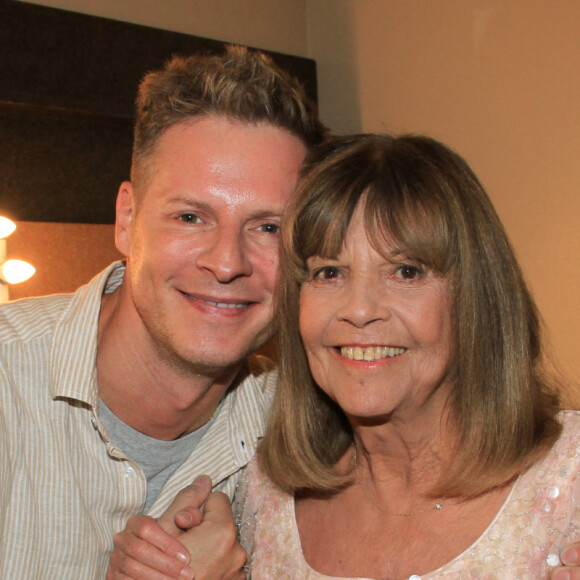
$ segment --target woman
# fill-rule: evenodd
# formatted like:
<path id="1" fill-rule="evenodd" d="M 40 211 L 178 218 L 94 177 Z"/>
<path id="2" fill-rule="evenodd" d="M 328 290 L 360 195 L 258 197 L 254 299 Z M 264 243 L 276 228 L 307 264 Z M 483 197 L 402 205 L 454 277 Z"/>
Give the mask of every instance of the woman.
<path id="1" fill-rule="evenodd" d="M 505 233 L 488 197 L 464 160 L 441 144 L 426 137 L 363 135 L 332 140 L 310 155 L 296 196 L 282 226 L 282 267 L 279 303 L 281 328 L 280 383 L 268 430 L 237 494 L 241 536 L 253 580 L 278 578 L 469 579 L 546 578 L 559 563 L 558 555 L 564 546 L 580 539 L 576 522 L 580 520 L 580 418 L 576 412 L 558 413 L 557 389 L 542 375 L 539 318 Z M 158 548 L 171 539 L 159 535 Z M 128 540 L 123 554 L 134 554 Z"/>
<path id="2" fill-rule="evenodd" d="M 253 580 L 275 578 L 545 578 L 557 561 L 558 552 L 577 537 L 580 421 L 576 413 L 559 414 L 556 392 L 541 374 L 538 316 L 502 226 L 485 192 L 462 158 L 428 137 L 363 135 L 332 141 L 311 157 L 283 227 L 283 265 L 280 296 L 281 326 L 281 381 L 267 434 L 258 451 L 259 461 L 248 468 L 242 513 L 242 543 L 249 551 Z"/>

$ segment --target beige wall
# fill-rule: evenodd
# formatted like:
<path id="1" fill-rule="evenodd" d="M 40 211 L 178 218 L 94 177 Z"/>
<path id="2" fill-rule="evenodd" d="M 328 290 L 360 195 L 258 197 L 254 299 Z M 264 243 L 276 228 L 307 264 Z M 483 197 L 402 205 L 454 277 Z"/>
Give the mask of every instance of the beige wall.
<path id="1" fill-rule="evenodd" d="M 299 56 L 307 56 L 305 0 L 28 0 L 32 3 L 103 17 L 195 35 L 222 41 L 236 43 Z"/>
<path id="2" fill-rule="evenodd" d="M 337 133 L 384 130 L 425 132 L 443 140 L 465 156 L 487 188 L 505 224 L 547 324 L 556 358 L 571 378 L 580 383 L 580 298 L 580 33 L 580 2 L 574 0 L 347 0 L 163 0 L 35 0 L 39 3 L 314 58 L 318 64 L 321 118 Z"/>
<path id="3" fill-rule="evenodd" d="M 359 81 L 359 72 L 363 65 L 358 56 L 357 41 L 355 37 L 357 30 L 354 21 L 356 15 L 354 5 L 357 0 L 307 0 L 307 17 L 309 57 L 315 59 L 317 65 L 319 107 L 321 119 L 332 131 L 341 134 L 362 132 L 362 116 Z"/>

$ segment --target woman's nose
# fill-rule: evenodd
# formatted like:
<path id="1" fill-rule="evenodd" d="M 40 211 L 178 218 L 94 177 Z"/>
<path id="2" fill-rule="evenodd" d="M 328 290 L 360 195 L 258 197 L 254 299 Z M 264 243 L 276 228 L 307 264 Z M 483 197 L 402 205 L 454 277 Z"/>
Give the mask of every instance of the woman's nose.
<path id="1" fill-rule="evenodd" d="M 341 304 L 337 312 L 337 319 L 348 322 L 358 328 L 362 328 L 373 322 L 388 319 L 390 315 L 390 309 L 388 303 L 388 298 L 384 288 L 378 288 L 374 282 L 365 278 L 357 280 L 351 280 L 345 289 L 342 298 Z"/>

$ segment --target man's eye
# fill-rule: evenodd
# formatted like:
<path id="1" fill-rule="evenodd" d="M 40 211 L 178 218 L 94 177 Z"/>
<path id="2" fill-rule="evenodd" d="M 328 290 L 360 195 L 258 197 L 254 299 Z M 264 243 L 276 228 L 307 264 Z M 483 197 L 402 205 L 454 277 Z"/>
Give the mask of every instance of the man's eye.
<path id="1" fill-rule="evenodd" d="M 179 215 L 179 220 L 185 223 L 199 223 L 201 220 L 196 214 L 192 213 L 184 213 Z"/>
<path id="2" fill-rule="evenodd" d="M 277 234 L 280 232 L 280 228 L 278 224 L 270 223 L 265 223 L 267 224 L 262 224 L 258 229 L 263 232 L 271 234 Z"/>

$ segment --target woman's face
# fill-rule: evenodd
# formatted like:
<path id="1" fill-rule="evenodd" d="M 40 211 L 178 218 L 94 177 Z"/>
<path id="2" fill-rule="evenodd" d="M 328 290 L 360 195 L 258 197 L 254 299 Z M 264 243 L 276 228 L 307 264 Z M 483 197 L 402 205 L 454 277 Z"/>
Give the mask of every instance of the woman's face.
<path id="1" fill-rule="evenodd" d="M 313 376 L 318 385 L 351 417 L 378 418 L 393 412 L 414 412 L 436 398 L 430 397 L 436 391 L 446 397 L 448 376 L 454 349 L 451 315 L 452 299 L 448 281 L 387 247 L 384 253 L 389 259 L 376 252 L 368 241 L 363 221 L 363 212 L 359 204 L 347 231 L 344 247 L 336 259 L 325 259 L 314 256 L 308 260 L 308 275 L 301 288 L 300 305 L 300 330 Z"/>

